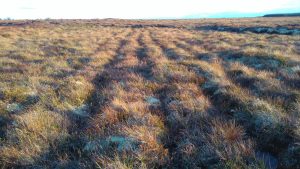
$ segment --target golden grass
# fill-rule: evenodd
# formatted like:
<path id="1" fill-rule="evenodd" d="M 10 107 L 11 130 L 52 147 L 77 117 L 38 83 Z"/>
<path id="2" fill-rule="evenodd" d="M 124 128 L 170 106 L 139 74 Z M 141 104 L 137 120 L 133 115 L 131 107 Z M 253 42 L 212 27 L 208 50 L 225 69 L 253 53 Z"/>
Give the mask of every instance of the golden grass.
<path id="1" fill-rule="evenodd" d="M 10 144 L 1 148 L 1 154 L 2 160 L 6 163 L 10 164 L 25 165 L 31 164 L 38 160 L 43 153 L 51 146 L 55 146 L 56 143 L 65 138 L 69 136 L 67 129 L 69 123 L 67 118 L 59 114 L 39 109 L 32 111 L 20 116 L 16 117 L 16 121 L 14 123 L 14 127 L 7 130 L 7 141 Z"/>
<path id="2" fill-rule="evenodd" d="M 6 168 L 30 167 L 51 168 L 218 168 L 265 168 L 269 162 L 257 154 L 263 154 L 273 159 L 279 168 L 299 168 L 299 107 L 300 97 L 299 82 L 299 53 L 298 46 L 299 36 L 248 32 L 235 33 L 200 29 L 202 25 L 215 25 L 237 27 L 246 27 L 259 26 L 274 27 L 279 24 L 284 27 L 296 29 L 299 18 L 274 19 L 256 18 L 255 19 L 193 20 L 136 21 L 124 20 L 74 20 L 25 22 L 27 26 L 0 26 L 0 165 Z M 24 21 L 11 21 L 15 23 Z"/>

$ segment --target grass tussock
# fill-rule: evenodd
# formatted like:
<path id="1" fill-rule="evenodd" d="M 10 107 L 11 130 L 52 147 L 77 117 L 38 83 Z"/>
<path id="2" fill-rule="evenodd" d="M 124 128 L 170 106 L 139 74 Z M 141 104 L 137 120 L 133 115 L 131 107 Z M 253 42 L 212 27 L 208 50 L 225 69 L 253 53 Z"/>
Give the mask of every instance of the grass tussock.
<path id="1" fill-rule="evenodd" d="M 13 126 L 7 130 L 7 136 L 5 146 L 1 148 L 1 160 L 9 165 L 18 165 L 22 166 L 31 165 L 38 161 L 41 156 L 45 153 L 50 146 L 54 146 L 59 140 L 63 140 L 69 135 L 66 129 L 68 127 L 69 123 L 65 117 L 57 113 L 44 110 L 37 110 L 31 111 L 23 115 L 16 117 Z"/>

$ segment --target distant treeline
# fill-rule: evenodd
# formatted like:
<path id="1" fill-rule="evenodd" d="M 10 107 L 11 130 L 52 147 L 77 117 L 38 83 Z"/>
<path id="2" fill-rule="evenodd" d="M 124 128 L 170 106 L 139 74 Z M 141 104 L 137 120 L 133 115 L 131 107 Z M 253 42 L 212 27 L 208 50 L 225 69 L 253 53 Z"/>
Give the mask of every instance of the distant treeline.
<path id="1" fill-rule="evenodd" d="M 288 14 L 267 14 L 262 17 L 293 17 L 300 16 L 300 13 L 290 13 Z"/>

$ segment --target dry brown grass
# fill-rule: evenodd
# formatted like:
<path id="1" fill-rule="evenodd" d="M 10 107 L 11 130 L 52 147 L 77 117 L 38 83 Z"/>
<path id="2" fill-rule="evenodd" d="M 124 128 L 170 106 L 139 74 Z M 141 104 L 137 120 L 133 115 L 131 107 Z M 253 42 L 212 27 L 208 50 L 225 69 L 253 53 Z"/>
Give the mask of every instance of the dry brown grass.
<path id="1" fill-rule="evenodd" d="M 209 30 L 201 29 L 206 26 L 251 27 L 274 27 L 278 25 L 292 29 L 299 29 L 299 18 L 251 18 L 253 19 L 195 20 L 134 21 L 128 20 L 83 20 L 12 21 L 11 26 L 0 26 L 0 165 L 4 168 L 181 168 L 299 168 L 299 154 L 300 132 L 299 119 L 300 85 L 299 35 L 290 35 L 248 32 L 240 32 Z"/>

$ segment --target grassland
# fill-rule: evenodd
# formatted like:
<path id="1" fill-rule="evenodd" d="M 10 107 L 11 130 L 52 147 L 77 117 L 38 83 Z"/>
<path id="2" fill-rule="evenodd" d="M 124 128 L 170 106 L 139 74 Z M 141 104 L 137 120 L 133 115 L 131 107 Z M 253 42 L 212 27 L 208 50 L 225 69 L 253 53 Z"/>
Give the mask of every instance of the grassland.
<path id="1" fill-rule="evenodd" d="M 296 169 L 300 166 L 300 34 L 300 17 L 288 18 L 218 19 L 190 20 L 73 20 L 0 21 L 0 168 L 109 168 L 113 169 L 142 168 L 284 168 Z M 235 28 L 265 28 L 267 31 L 239 31 Z M 272 28 L 280 31 L 268 31 Z"/>

